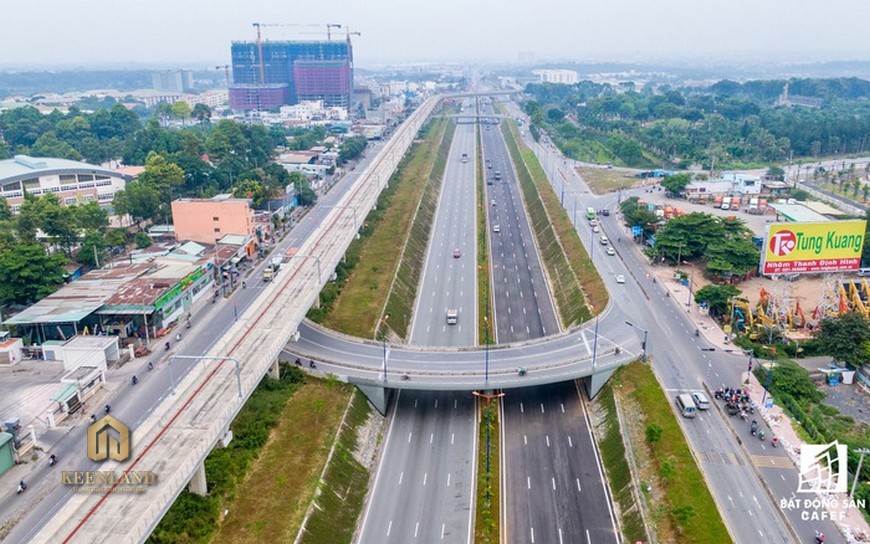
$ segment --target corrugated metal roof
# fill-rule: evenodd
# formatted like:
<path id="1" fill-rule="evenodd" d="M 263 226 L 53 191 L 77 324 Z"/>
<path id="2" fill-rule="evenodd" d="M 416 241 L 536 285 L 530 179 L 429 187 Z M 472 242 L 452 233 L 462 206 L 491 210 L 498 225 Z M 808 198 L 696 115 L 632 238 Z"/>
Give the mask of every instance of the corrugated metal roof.
<path id="1" fill-rule="evenodd" d="M 36 158 L 23 155 L 17 155 L 12 159 L 0 160 L 0 183 L 9 179 L 20 179 L 34 177 L 56 171 L 98 173 L 119 177 L 129 177 L 115 171 L 86 163 L 72 160 L 40 157 Z"/>
<path id="2" fill-rule="evenodd" d="M 77 390 L 77 384 L 68 384 L 59 392 L 52 397 L 52 400 L 58 402 L 65 402 L 74 396 Z"/>
<path id="3" fill-rule="evenodd" d="M 784 204 L 776 203 L 767 205 L 775 210 L 778 214 L 793 222 L 823 222 L 830 221 L 830 219 L 816 212 L 801 204 Z"/>

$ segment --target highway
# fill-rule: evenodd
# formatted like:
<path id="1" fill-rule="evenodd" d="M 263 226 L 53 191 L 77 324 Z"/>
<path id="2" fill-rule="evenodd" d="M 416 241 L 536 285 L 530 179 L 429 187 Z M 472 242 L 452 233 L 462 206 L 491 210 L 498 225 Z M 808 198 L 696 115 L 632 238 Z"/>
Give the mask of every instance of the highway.
<path id="1" fill-rule="evenodd" d="M 779 500 L 794 498 L 797 487 L 797 471 L 782 449 L 774 449 L 756 439 L 744 440 L 749 431 L 735 420 L 727 421 L 720 411 L 712 409 L 691 420 L 678 418 L 719 509 L 736 542 L 775 542 L 812 541 L 816 530 L 826 533 L 826 542 L 846 542 L 831 521 L 802 521 L 799 510 L 785 511 L 791 530 L 779 512 Z M 640 253 L 640 247 L 630 242 L 617 214 L 599 218 L 603 231 L 614 243 L 618 259 L 596 250 L 594 260 L 614 300 L 606 319 L 626 319 L 649 332 L 648 351 L 658 378 L 670 399 L 678 393 L 703 390 L 705 383 L 711 390 L 725 386 L 737 387 L 745 376 L 748 359 L 721 352 L 700 351 L 711 349 L 704 339 L 696 337 L 684 302 L 666 296 L 663 288 L 647 279 L 648 259 Z M 576 194 L 581 198 L 579 207 L 618 209 L 617 196 L 612 193 L 593 197 L 577 174 L 552 147 L 535 144 L 527 134 L 526 143 L 535 150 L 541 162 L 552 166 L 551 182 L 558 193 L 564 180 L 566 194 Z M 578 219 L 577 227 L 588 250 L 596 245 L 591 228 L 585 219 Z M 618 273 L 626 275 L 626 284 L 615 284 L 612 277 Z M 643 194 L 642 189 L 623 191 L 622 198 Z M 509 111 L 520 117 L 519 109 L 513 103 Z M 741 441 L 731 434 L 729 426 L 733 424 Z M 638 344 L 643 336 L 635 331 Z M 763 475 L 767 489 L 757 475 Z M 565 208 L 571 201 L 566 197 Z"/>
<path id="2" fill-rule="evenodd" d="M 506 543 L 618 542 L 608 494 L 577 382 L 567 382 L 508 391 L 501 401 L 502 437 L 502 526 Z M 501 179 L 486 185 L 489 225 L 499 224 L 499 233 L 489 227 L 495 336 L 498 341 L 515 342 L 556 333 L 560 328 L 511 159 L 499 126 L 483 130 L 484 157 L 489 161 L 489 180 L 498 172 Z"/>
<path id="3" fill-rule="evenodd" d="M 398 393 L 368 504 L 363 518 L 358 543 L 471 542 L 473 534 L 473 510 L 475 427 L 473 397 L 467 392 L 439 392 L 408 389 Z M 476 144 L 474 125 L 458 124 L 449 153 L 436 212 L 434 218 L 410 330 L 410 342 L 417 345 L 458 347 L 476 344 L 476 208 L 475 204 Z M 458 309 L 458 321 L 454 326 L 446 323 L 447 308 Z"/>
<path id="4" fill-rule="evenodd" d="M 14 542 L 101 541 L 123 539 L 144 539 L 189 480 L 251 392 L 275 360 L 328 276 L 320 274 L 320 260 L 327 269 L 337 263 L 359 226 L 359 212 L 343 202 L 352 201 L 355 206 L 371 206 L 407 146 L 438 100 L 431 99 L 417 110 L 375 156 L 370 156 L 337 187 L 333 209 L 326 198 L 323 215 L 311 213 L 308 226 L 300 229 L 299 236 L 308 235 L 301 247 L 305 257 L 291 260 L 265 289 L 238 289 L 229 299 L 214 306 L 206 304 L 208 317 L 196 312 L 193 329 L 185 332 L 185 339 L 156 361 L 156 368 L 133 389 L 122 380 L 111 385 L 115 393 L 107 398 L 113 407 L 112 414 L 133 427 L 133 457 L 122 466 L 114 461 L 101 464 L 101 470 L 150 469 L 160 473 L 149 500 L 144 504 L 137 493 L 74 493 L 58 486 L 55 478 L 34 482 L 16 504 L 26 515 L 7 538 Z M 58 469 L 87 469 L 93 466 L 87 459 L 83 427 L 74 429 L 54 452 L 62 458 Z M 163 358 L 169 355 L 215 356 L 213 361 L 194 364 L 177 359 L 171 364 Z M 17 518 L 15 512 L 4 507 L 4 518 Z M 299 239 L 289 239 L 280 245 L 281 251 Z M 263 262 L 251 277 L 260 277 Z M 145 361 L 139 361 L 139 374 L 143 374 Z"/>

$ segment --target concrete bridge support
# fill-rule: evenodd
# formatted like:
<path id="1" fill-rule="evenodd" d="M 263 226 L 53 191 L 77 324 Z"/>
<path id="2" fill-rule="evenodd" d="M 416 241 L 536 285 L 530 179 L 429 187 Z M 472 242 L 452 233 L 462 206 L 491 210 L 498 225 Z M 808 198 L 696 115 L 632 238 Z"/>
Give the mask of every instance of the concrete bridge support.
<path id="1" fill-rule="evenodd" d="M 354 384 L 366 397 L 379 412 L 382 415 L 386 415 L 389 401 L 389 398 L 391 390 L 381 386 L 364 384 Z"/>
<path id="2" fill-rule="evenodd" d="M 268 374 L 270 378 L 276 379 L 280 379 L 280 370 L 279 359 L 276 359 L 272 364 L 269 370 Z"/>
<path id="3" fill-rule="evenodd" d="M 201 463 L 194 473 L 189 483 L 188 488 L 190 492 L 202 496 L 207 496 L 207 483 L 204 463 Z"/>
<path id="4" fill-rule="evenodd" d="M 583 378 L 582 381 L 586 389 L 588 395 L 590 399 L 593 399 L 611 376 L 614 373 L 615 369 L 611 369 L 606 371 Z"/>

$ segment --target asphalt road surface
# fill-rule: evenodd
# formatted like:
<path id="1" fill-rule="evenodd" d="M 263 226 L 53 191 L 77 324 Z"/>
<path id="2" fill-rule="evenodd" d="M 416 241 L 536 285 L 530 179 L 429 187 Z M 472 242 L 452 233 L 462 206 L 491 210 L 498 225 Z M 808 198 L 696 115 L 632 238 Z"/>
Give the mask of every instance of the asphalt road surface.
<path id="1" fill-rule="evenodd" d="M 370 499 L 362 522 L 359 543 L 472 542 L 475 428 L 473 396 L 468 392 L 443 392 L 403 390 L 398 395 Z M 476 219 L 475 197 L 476 147 L 474 125 L 461 124 L 456 127 L 445 171 L 413 317 L 410 337 L 413 344 L 435 346 L 470 346 L 476 342 Z M 448 307 L 459 310 L 458 324 L 448 325 L 445 318 Z M 464 163 L 462 153 L 468 156 Z"/>
<path id="2" fill-rule="evenodd" d="M 579 391 L 573 381 L 507 391 L 502 401 L 503 523 L 507 543 L 547 543 L 618 542 L 609 497 Z M 487 193 L 490 225 L 499 224 L 499 234 L 490 227 L 493 302 L 495 309 L 495 336 L 501 342 L 511 342 L 542 337 L 559 331 L 558 320 L 545 278 L 512 163 L 499 126 L 483 131 L 484 156 L 490 163 Z M 500 173 L 501 180 L 493 180 L 496 170 Z"/>

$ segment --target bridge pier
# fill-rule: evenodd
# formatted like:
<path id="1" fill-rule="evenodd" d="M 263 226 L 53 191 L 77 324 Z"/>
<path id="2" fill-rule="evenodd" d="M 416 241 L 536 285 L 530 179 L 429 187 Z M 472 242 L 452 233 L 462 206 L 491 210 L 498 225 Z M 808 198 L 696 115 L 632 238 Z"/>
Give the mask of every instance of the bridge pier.
<path id="1" fill-rule="evenodd" d="M 614 373 L 615 369 L 611 369 L 604 372 L 599 373 L 583 378 L 582 381 L 586 389 L 588 395 L 590 399 L 593 399 L 611 376 Z"/>
<path id="2" fill-rule="evenodd" d="M 202 496 L 207 496 L 207 483 L 204 463 L 200 463 L 199 467 L 195 471 L 188 485 L 189 492 Z"/>
<path id="3" fill-rule="evenodd" d="M 269 370 L 268 374 L 270 378 L 276 379 L 280 379 L 280 370 L 279 359 L 276 359 L 272 364 Z"/>
<path id="4" fill-rule="evenodd" d="M 366 397 L 378 411 L 382 415 L 386 415 L 391 390 L 384 387 L 372 385 L 354 384 Z"/>

